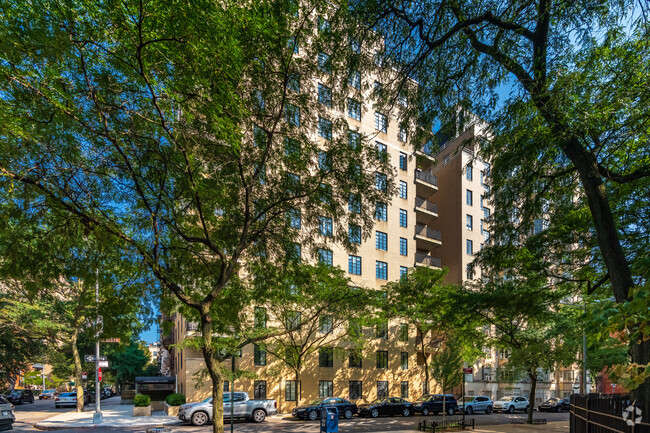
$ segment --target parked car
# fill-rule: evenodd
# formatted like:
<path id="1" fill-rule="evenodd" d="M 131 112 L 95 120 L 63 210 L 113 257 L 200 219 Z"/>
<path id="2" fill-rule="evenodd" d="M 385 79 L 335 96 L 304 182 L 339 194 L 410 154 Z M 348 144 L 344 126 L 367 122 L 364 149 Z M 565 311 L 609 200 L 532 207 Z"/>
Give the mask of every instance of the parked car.
<path id="1" fill-rule="evenodd" d="M 233 405 L 233 414 L 235 418 L 243 418 L 252 420 L 257 423 L 265 421 L 267 415 L 273 415 L 277 413 L 277 404 L 276 400 L 267 399 L 263 400 L 249 399 L 248 393 L 242 392 L 234 392 Z M 189 421 L 196 426 L 200 426 L 212 421 L 212 415 L 213 409 L 212 396 L 200 402 L 181 405 L 178 414 L 178 418 L 183 421 Z M 225 393 L 223 406 L 224 410 L 224 418 L 230 417 L 230 393 Z"/>
<path id="2" fill-rule="evenodd" d="M 50 390 L 45 390 L 40 394 L 39 395 L 39 400 L 48 399 L 52 399 L 54 398 L 56 394 L 56 390 L 52 389 L 48 389 Z"/>
<path id="3" fill-rule="evenodd" d="M 369 416 L 376 418 L 381 415 L 401 415 L 405 417 L 412 415 L 414 412 L 413 403 L 407 401 L 399 397 L 390 397 L 388 398 L 380 398 L 368 404 L 363 404 L 358 406 L 358 412 L 359 416 Z"/>
<path id="4" fill-rule="evenodd" d="M 520 410 L 526 413 L 529 411 L 530 406 L 529 402 L 526 397 L 516 396 L 508 396 L 500 399 L 493 404 L 493 408 L 495 412 L 507 412 L 511 414 L 518 410 Z"/>
<path id="5" fill-rule="evenodd" d="M 345 399 L 336 397 L 330 397 L 326 398 L 317 398 L 307 405 L 297 407 L 292 410 L 292 416 L 301 419 L 306 418 L 313 421 L 320 417 L 321 409 L 324 407 L 337 407 L 340 418 L 350 419 L 358 410 L 357 405 Z"/>
<path id="6" fill-rule="evenodd" d="M 493 404 L 492 400 L 488 397 L 484 396 L 465 396 L 459 405 L 459 410 L 463 411 L 467 414 L 470 415 L 476 412 L 480 412 L 484 411 L 486 414 L 490 414 L 493 409 Z"/>
<path id="7" fill-rule="evenodd" d="M 27 403 L 34 403 L 35 399 L 32 391 L 28 389 L 22 389 L 18 390 L 14 389 L 14 390 L 7 394 L 5 397 L 9 402 L 15 405 Z"/>
<path id="8" fill-rule="evenodd" d="M 552 412 L 560 412 L 564 409 L 562 401 L 564 400 L 554 397 L 553 397 L 540 404 L 538 407 L 538 411 L 541 412 L 547 411 Z"/>
<path id="9" fill-rule="evenodd" d="M 426 394 L 415 401 L 414 408 L 415 412 L 418 412 L 427 417 L 431 413 L 435 415 L 443 412 L 443 394 Z M 446 394 L 446 400 L 444 406 L 444 410 L 448 415 L 452 415 L 458 411 L 458 404 L 455 398 L 452 394 Z"/>
<path id="10" fill-rule="evenodd" d="M 562 400 L 562 409 L 565 410 L 571 410 L 571 403 L 570 398 L 565 398 L 563 399 Z"/>
<path id="11" fill-rule="evenodd" d="M 11 425 L 15 422 L 14 407 L 8 400 L 1 396 L 0 397 L 0 430 L 11 429 Z"/>
<path id="12" fill-rule="evenodd" d="M 59 408 L 65 406 L 71 406 L 76 407 L 77 403 L 77 392 L 65 392 L 58 395 L 54 400 L 55 404 L 55 408 Z M 84 407 L 87 403 L 87 400 L 84 398 Z"/>

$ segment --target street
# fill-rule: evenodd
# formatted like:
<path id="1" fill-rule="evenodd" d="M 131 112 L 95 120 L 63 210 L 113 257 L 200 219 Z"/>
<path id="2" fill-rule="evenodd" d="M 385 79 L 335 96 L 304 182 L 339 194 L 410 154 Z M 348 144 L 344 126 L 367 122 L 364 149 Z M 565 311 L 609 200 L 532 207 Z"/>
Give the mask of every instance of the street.
<path id="1" fill-rule="evenodd" d="M 376 419 L 355 417 L 350 420 L 341 420 L 339 426 L 339 432 L 373 432 L 414 431 L 418 422 L 426 418 L 419 416 L 405 418 L 401 417 L 383 417 Z M 242 421 L 234 421 L 234 431 L 245 433 L 267 432 L 294 433 L 300 432 L 315 433 L 319 432 L 319 422 L 296 420 L 285 413 L 267 418 L 266 422 L 259 424 Z M 65 408 L 55 409 L 53 400 L 36 400 L 34 404 L 27 404 L 20 406 L 16 406 L 16 422 L 13 427 L 15 432 L 33 432 L 38 431 L 31 426 L 35 423 L 60 413 L 73 410 L 72 408 Z M 472 416 L 476 421 L 476 427 L 486 426 L 509 425 L 511 418 L 522 418 L 527 415 L 522 413 L 513 415 L 493 413 L 489 415 L 481 414 L 476 414 Z M 534 412 L 535 418 L 544 418 L 555 427 L 568 426 L 569 413 L 542 413 Z M 147 429 L 141 428 L 126 429 L 122 428 L 97 428 L 85 429 L 75 429 L 57 430 L 62 433 L 97 432 L 107 433 L 128 431 L 134 433 L 144 433 Z M 195 427 L 188 424 L 183 424 L 171 427 L 173 432 L 185 432 L 190 433 L 207 432 L 211 430 L 211 426 Z M 121 404 L 118 396 L 101 401 L 102 407 Z M 428 416 L 426 420 L 442 420 L 442 416 Z M 89 405 L 86 410 L 92 410 L 95 405 Z M 230 430 L 229 422 L 226 422 L 226 431 Z M 548 431 L 552 431 L 549 425 Z"/>

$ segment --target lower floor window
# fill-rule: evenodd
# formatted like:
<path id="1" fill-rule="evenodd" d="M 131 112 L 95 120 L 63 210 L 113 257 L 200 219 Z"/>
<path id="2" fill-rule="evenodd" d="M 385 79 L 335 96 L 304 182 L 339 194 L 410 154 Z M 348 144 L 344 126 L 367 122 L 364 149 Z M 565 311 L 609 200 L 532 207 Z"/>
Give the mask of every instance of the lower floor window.
<path id="1" fill-rule="evenodd" d="M 286 380 L 285 383 L 285 401 L 296 401 L 297 385 L 297 381 L 295 380 Z"/>
<path id="2" fill-rule="evenodd" d="M 266 399 L 266 381 L 255 381 L 254 384 L 254 398 L 257 399 Z"/>
<path id="3" fill-rule="evenodd" d="M 229 392 L 229 381 L 224 381 L 223 390 L 225 392 Z"/>
<path id="4" fill-rule="evenodd" d="M 408 385 L 408 381 L 402 381 L 401 384 L 401 396 L 402 398 L 407 399 L 409 398 Z"/>
<path id="5" fill-rule="evenodd" d="M 384 398 L 388 397 L 388 381 L 377 381 L 377 398 Z"/>
<path id="6" fill-rule="evenodd" d="M 362 397 L 362 381 L 350 381 L 349 384 L 349 399 L 352 400 L 361 399 Z"/>
<path id="7" fill-rule="evenodd" d="M 319 398 L 323 398 L 332 397 L 333 395 L 333 381 L 329 380 L 323 380 L 319 381 Z"/>

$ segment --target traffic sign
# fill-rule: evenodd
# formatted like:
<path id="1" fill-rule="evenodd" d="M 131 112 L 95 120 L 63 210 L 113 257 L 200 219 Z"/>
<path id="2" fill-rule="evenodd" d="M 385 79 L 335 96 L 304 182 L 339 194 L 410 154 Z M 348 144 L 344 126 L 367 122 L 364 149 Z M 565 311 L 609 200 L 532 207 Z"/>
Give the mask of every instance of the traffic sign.
<path id="1" fill-rule="evenodd" d="M 108 338 L 101 341 L 104 343 L 120 343 L 120 338 Z"/>
<path id="2" fill-rule="evenodd" d="M 82 372 L 82 378 L 83 380 L 87 379 L 87 372 Z"/>
<path id="3" fill-rule="evenodd" d="M 84 357 L 84 361 L 87 362 L 96 362 L 96 358 L 95 355 L 85 355 Z M 104 356 L 100 356 L 99 359 L 99 361 L 106 361 L 108 357 Z"/>
<path id="4" fill-rule="evenodd" d="M 107 361 L 99 361 L 98 365 L 101 369 L 101 367 L 108 368 L 109 366 L 109 362 Z"/>
<path id="5" fill-rule="evenodd" d="M 98 368 L 98 372 L 97 370 L 98 376 L 98 381 L 101 382 L 102 380 L 102 372 L 101 368 Z"/>
<path id="6" fill-rule="evenodd" d="M 463 369 L 463 373 L 466 374 L 473 374 L 473 368 L 471 367 L 464 367 Z"/>

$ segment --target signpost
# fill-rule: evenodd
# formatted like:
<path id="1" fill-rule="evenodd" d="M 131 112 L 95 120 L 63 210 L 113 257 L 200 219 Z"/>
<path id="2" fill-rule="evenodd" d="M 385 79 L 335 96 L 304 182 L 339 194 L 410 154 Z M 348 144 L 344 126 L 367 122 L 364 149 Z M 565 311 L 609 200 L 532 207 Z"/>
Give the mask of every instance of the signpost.
<path id="1" fill-rule="evenodd" d="M 82 372 L 82 380 L 87 380 L 87 372 Z"/>
<path id="2" fill-rule="evenodd" d="M 84 361 L 87 362 L 96 362 L 98 358 L 100 362 L 105 361 L 107 361 L 107 357 L 105 356 L 99 356 L 97 357 L 96 355 L 85 355 L 84 357 Z"/>
<path id="3" fill-rule="evenodd" d="M 473 374 L 473 368 L 471 367 L 463 367 L 463 377 L 462 396 L 461 396 L 463 403 L 463 408 L 462 423 L 464 429 L 465 427 L 465 414 L 466 410 L 465 401 L 465 382 L 466 374 Z"/>

